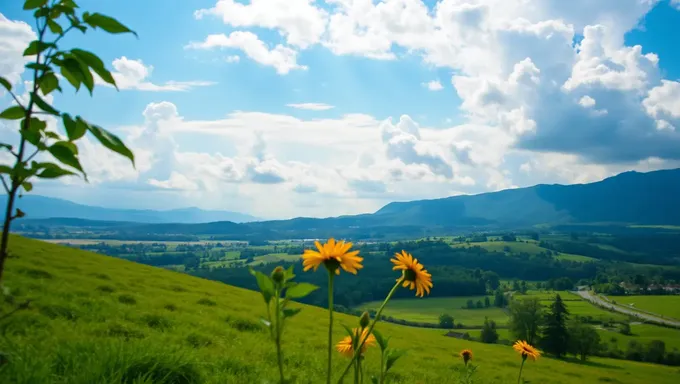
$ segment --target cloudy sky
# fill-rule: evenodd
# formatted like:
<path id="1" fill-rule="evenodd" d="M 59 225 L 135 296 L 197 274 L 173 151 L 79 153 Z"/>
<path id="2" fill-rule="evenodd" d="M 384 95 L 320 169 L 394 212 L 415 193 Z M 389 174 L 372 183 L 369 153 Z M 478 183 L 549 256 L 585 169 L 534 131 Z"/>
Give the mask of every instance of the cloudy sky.
<path id="1" fill-rule="evenodd" d="M 627 170 L 643 171 L 680 167 L 680 0 L 201 0 L 79 0 L 80 8 L 112 15 L 139 33 L 139 38 L 95 32 L 63 39 L 63 47 L 77 46 L 97 52 L 112 70 L 121 91 L 100 86 L 92 99 L 86 92 L 56 94 L 52 101 L 59 109 L 79 114 L 121 136 L 137 154 L 136 168 L 87 139 L 81 142 L 82 161 L 90 183 L 74 178 L 36 184 L 34 192 L 100 206 L 161 209 L 191 206 L 238 211 L 266 218 L 337 215 L 374 211 L 388 202 L 485 192 L 544 183 L 580 183 L 598 180 Z M 21 0 L 0 4 L 0 72 L 22 92 L 27 78 L 21 51 L 35 36 L 29 14 L 21 10 Z M 1 141 L 16 141 L 15 127 L 0 125 Z M 10 96 L 0 93 L 0 107 L 10 105 Z"/>

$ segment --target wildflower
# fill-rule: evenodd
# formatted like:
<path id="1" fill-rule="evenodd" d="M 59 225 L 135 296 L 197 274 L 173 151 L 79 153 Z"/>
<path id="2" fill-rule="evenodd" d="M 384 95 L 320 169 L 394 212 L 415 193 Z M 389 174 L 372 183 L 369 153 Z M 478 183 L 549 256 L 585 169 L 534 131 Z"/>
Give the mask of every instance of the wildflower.
<path id="1" fill-rule="evenodd" d="M 418 261 L 410 254 L 402 250 L 402 253 L 395 253 L 395 258 L 390 260 L 394 265 L 393 270 L 403 270 L 403 287 L 408 287 L 412 290 L 416 289 L 416 296 L 423 297 L 425 292 L 430 293 L 430 288 L 433 286 L 431 276 Z"/>
<path id="2" fill-rule="evenodd" d="M 359 269 L 364 268 L 361 264 L 362 258 L 358 256 L 359 250 L 348 252 L 352 246 L 351 242 L 340 241 L 336 242 L 332 237 L 324 245 L 316 241 L 315 244 L 318 251 L 312 250 L 305 250 L 302 256 L 303 260 L 304 272 L 313 268 L 314 272 L 322 264 L 331 272 L 338 274 L 340 273 L 339 267 L 350 273 L 356 274 Z"/>
<path id="3" fill-rule="evenodd" d="M 281 266 L 277 266 L 272 272 L 271 276 L 273 281 L 277 284 L 281 284 L 281 283 L 284 279 L 285 275 L 284 270 Z"/>
<path id="4" fill-rule="evenodd" d="M 521 355 L 524 360 L 528 357 L 535 361 L 540 356 L 540 352 L 535 348 L 526 342 L 521 340 L 514 343 L 513 347 L 517 352 L 521 354 Z"/>
<path id="5" fill-rule="evenodd" d="M 354 353 L 353 337 L 348 335 L 338 342 L 336 346 L 336 350 L 344 356 L 352 358 Z M 357 344 L 361 344 L 363 342 L 361 349 L 361 355 L 363 355 L 368 347 L 376 345 L 376 337 L 372 334 L 368 334 L 368 330 L 364 329 L 361 333 L 361 339 L 357 340 Z M 360 330 L 358 328 L 354 328 L 353 330 L 355 338 L 358 335 Z"/>
<path id="6" fill-rule="evenodd" d="M 472 351 L 468 349 L 465 349 L 460 352 L 460 356 L 462 357 L 465 364 L 466 366 L 471 359 L 472 361 L 473 356 Z"/>

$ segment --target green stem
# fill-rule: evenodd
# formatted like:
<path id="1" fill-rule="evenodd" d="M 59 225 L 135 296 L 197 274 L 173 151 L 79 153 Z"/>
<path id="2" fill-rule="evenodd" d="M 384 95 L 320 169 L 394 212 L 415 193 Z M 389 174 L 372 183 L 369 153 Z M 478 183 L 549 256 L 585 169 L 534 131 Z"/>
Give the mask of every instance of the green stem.
<path id="1" fill-rule="evenodd" d="M 367 340 L 380 316 L 386 305 L 393 295 L 396 290 L 403 281 L 403 275 L 402 278 L 398 279 L 396 283 L 388 294 L 384 301 L 377 312 L 375 316 L 368 329 L 367 336 L 359 343 L 359 347 L 355 349 L 353 357 L 338 380 L 338 384 L 342 384 L 342 380 L 357 359 L 362 348 L 366 340 Z"/>
<path id="2" fill-rule="evenodd" d="M 524 357 L 522 361 L 522 363 L 520 367 L 518 379 L 518 384 L 520 384 L 522 373 L 523 366 L 526 360 L 526 357 Z"/>
<path id="3" fill-rule="evenodd" d="M 329 270 L 328 289 L 328 300 L 329 316 L 328 339 L 327 378 L 327 384 L 331 384 L 332 366 L 332 341 L 333 319 L 333 292 L 334 272 Z"/>
<path id="4" fill-rule="evenodd" d="M 281 347 L 281 329 L 280 322 L 281 324 L 280 298 L 280 289 L 277 288 L 275 293 L 276 307 L 276 339 L 277 357 L 279 369 L 280 379 L 280 384 L 284 384 L 285 382 L 283 370 L 283 365 Z"/>
<path id="5" fill-rule="evenodd" d="M 380 369 L 379 384 L 383 384 L 384 382 L 384 378 L 385 374 L 384 370 L 385 366 L 385 350 L 381 351 L 381 360 Z"/>
<path id="6" fill-rule="evenodd" d="M 359 384 L 359 371 L 360 359 L 354 362 L 354 384 Z"/>

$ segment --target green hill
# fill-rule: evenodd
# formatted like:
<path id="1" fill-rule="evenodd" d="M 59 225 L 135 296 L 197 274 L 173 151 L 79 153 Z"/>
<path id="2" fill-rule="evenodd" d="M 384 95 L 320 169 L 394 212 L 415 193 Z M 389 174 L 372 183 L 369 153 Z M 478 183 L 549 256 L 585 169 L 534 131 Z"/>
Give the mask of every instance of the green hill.
<path id="1" fill-rule="evenodd" d="M 258 293 L 169 271 L 132 263 L 122 260 L 14 236 L 9 243 L 12 257 L 8 260 L 5 284 L 16 297 L 17 302 L 33 298 L 30 309 L 18 312 L 1 323 L 5 337 L 0 337 L 1 362 L 8 360 L 0 369 L 0 378 L 3 383 L 255 383 L 274 383 L 277 376 L 274 349 L 258 320 L 264 309 Z M 474 363 L 479 365 L 478 383 L 515 383 L 520 359 L 510 347 L 498 345 L 489 345 L 444 337 L 441 331 L 405 327 L 391 324 L 378 324 L 379 330 L 393 337 L 393 347 L 408 349 L 408 354 L 396 365 L 397 383 L 454 383 L 453 367 L 462 363 L 455 357 L 462 348 L 474 350 Z M 594 358 L 585 364 L 542 358 L 525 367 L 525 378 L 534 383 L 677 383 L 679 369 L 649 364 Z M 325 367 L 326 312 L 320 308 L 302 306 L 303 310 L 290 325 L 284 339 L 286 371 L 299 383 L 323 383 Z M 377 351 L 369 350 L 367 358 L 369 369 L 376 371 Z M 335 317 L 339 323 L 354 325 L 357 318 L 339 314 Z M 335 359 L 336 370 L 343 368 L 346 361 L 338 355 Z M 4 302 L 0 309 L 4 314 L 12 306 Z M 336 326 L 336 340 L 342 336 L 342 327 Z"/>

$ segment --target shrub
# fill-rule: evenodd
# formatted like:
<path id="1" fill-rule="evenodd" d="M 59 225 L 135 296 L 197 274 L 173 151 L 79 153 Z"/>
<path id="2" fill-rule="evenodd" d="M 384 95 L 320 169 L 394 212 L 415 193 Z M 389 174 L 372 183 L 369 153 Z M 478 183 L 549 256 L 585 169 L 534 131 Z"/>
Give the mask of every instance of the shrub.
<path id="1" fill-rule="evenodd" d="M 108 285 L 101 285 L 96 288 L 98 291 L 107 293 L 111 293 L 115 292 L 115 288 L 112 287 Z"/>
<path id="2" fill-rule="evenodd" d="M 229 316 L 226 320 L 231 327 L 241 332 L 262 332 L 265 330 L 263 326 L 256 322 L 246 319 L 238 317 L 233 317 Z"/>
<path id="3" fill-rule="evenodd" d="M 149 327 L 155 329 L 164 330 L 169 328 L 173 325 L 170 320 L 160 315 L 156 314 L 149 314 L 142 316 L 141 320 Z"/>
<path id="4" fill-rule="evenodd" d="M 197 304 L 208 306 L 215 306 L 217 305 L 216 302 L 210 299 L 206 298 L 202 298 L 197 301 Z"/>
<path id="5" fill-rule="evenodd" d="M 132 305 L 136 304 L 136 300 L 132 295 L 126 294 L 121 294 L 118 298 L 118 300 L 120 303 Z"/>

